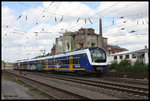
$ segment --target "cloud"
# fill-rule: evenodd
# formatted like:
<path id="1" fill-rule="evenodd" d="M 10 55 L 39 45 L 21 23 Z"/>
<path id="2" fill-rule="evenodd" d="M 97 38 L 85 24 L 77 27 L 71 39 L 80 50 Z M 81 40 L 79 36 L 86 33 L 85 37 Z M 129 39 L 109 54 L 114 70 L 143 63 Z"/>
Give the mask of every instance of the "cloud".
<path id="1" fill-rule="evenodd" d="M 16 19 L 14 14 L 13 13 L 15 12 L 7 7 L 2 7 L 2 24 L 3 28 L 8 28 L 19 27 L 20 25 Z"/>
<path id="2" fill-rule="evenodd" d="M 103 31 L 103 35 L 108 38 L 108 44 L 118 45 L 122 47 L 129 49 L 127 50 L 132 50 L 142 48 L 144 48 L 145 45 L 148 45 L 148 35 L 149 37 L 148 28 L 148 2 L 101 2 L 99 8 L 98 6 L 98 11 L 102 11 L 101 14 L 101 16 L 105 18 L 109 17 L 113 17 L 109 19 L 111 20 L 105 20 L 104 26 L 106 30 Z M 115 19 L 113 25 L 113 18 Z M 139 39 L 140 37 L 140 41 Z M 112 6 L 113 5 L 115 6 Z"/>
<path id="3" fill-rule="evenodd" d="M 117 16 L 119 17 L 124 16 L 129 18 L 128 14 L 129 15 L 136 15 L 144 13 L 147 13 L 148 15 L 148 2 L 140 2 L 142 1 L 138 2 L 139 1 L 135 2 L 101 2 L 99 7 L 98 10 L 99 11 L 103 11 L 101 12 L 104 17 L 104 15 L 107 16 Z"/>

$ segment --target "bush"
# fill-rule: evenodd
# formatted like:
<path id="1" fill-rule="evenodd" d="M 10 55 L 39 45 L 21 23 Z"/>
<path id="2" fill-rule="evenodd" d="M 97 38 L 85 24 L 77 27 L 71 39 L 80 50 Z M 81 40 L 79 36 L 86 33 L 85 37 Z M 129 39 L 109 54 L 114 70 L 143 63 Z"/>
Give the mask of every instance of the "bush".
<path id="1" fill-rule="evenodd" d="M 134 64 L 133 66 L 134 70 L 134 72 L 141 73 L 148 73 L 148 66 L 149 68 L 148 64 L 144 64 L 144 63 L 139 61 L 138 59 Z"/>
<path id="2" fill-rule="evenodd" d="M 128 67 L 132 65 L 131 64 L 128 60 L 121 60 L 121 62 L 117 65 L 116 65 L 115 69 L 117 70 L 115 71 L 124 72 L 128 72 Z"/>
<path id="3" fill-rule="evenodd" d="M 145 63 L 141 62 L 138 60 L 132 65 L 130 61 L 126 60 L 122 60 L 119 64 L 117 62 L 113 62 L 110 66 L 109 64 L 109 71 L 116 69 L 114 70 L 118 72 L 123 72 L 138 73 L 148 73 L 148 71 L 149 67 L 148 69 L 149 65 L 147 64 L 143 64 Z"/>
<path id="4" fill-rule="evenodd" d="M 109 68 L 108 69 L 109 71 L 115 69 L 115 68 L 117 64 L 116 60 L 115 62 L 111 63 L 113 64 L 108 65 Z"/>

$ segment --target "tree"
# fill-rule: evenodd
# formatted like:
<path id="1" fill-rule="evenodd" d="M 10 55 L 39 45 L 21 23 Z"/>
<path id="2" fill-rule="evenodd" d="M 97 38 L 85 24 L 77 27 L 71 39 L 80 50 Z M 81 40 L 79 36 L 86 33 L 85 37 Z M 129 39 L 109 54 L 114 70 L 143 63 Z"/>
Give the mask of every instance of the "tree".
<path id="1" fill-rule="evenodd" d="M 1 64 L 2 62 L 2 68 L 6 68 L 6 64 L 2 59 Z"/>

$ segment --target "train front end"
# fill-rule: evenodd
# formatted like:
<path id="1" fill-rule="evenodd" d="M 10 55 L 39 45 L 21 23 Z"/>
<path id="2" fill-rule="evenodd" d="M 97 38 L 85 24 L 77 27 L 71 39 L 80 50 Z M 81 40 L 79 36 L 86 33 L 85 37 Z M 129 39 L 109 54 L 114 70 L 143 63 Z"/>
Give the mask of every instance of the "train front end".
<path id="1" fill-rule="evenodd" d="M 97 73 L 103 74 L 107 72 L 108 68 L 108 65 L 106 61 L 107 61 L 107 58 L 106 53 L 104 49 L 99 47 L 90 47 L 89 50 L 89 54 L 90 52 L 89 57 L 89 61 L 92 67 L 92 72 Z"/>

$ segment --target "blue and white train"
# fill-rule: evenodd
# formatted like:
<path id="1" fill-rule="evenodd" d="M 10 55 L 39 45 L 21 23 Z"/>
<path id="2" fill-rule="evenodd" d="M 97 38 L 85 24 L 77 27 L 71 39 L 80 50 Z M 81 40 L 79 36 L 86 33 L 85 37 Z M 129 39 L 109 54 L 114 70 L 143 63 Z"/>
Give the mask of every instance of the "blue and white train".
<path id="1" fill-rule="evenodd" d="M 49 56 L 36 59 L 29 60 L 16 62 L 15 65 L 15 69 L 26 70 L 35 70 L 54 71 L 72 72 L 83 73 L 96 73 L 101 74 L 105 73 L 108 69 L 108 64 L 106 62 L 107 56 L 106 58 L 106 53 L 104 49 L 99 47 L 90 47 L 86 48 L 80 49 L 74 51 L 65 53 L 59 54 L 53 56 Z"/>

